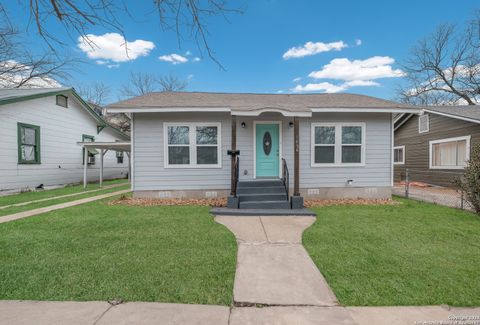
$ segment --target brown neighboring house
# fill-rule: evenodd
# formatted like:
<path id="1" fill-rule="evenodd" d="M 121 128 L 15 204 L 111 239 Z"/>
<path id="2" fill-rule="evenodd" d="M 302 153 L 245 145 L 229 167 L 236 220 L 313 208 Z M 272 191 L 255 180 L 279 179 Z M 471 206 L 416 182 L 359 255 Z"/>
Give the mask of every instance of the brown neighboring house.
<path id="1" fill-rule="evenodd" d="M 424 108 L 422 115 L 402 114 L 397 115 L 394 121 L 395 130 L 394 141 L 394 175 L 396 183 L 404 180 L 406 171 L 408 168 L 410 181 L 423 182 L 429 184 L 449 187 L 453 185 L 453 180 L 461 174 L 470 156 L 471 148 L 475 145 L 480 143 L 480 106 L 440 106 Z"/>

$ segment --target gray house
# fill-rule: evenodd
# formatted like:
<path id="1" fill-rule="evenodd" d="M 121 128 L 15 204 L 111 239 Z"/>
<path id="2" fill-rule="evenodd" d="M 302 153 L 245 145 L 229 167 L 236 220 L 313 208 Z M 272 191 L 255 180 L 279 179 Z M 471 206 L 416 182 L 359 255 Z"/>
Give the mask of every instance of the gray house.
<path id="1" fill-rule="evenodd" d="M 461 176 L 468 161 L 473 147 L 480 144 L 480 106 L 437 106 L 425 107 L 422 111 L 421 115 L 403 114 L 396 116 L 394 121 L 395 131 L 394 148 L 395 182 L 405 181 L 407 169 L 410 181 L 445 187 L 455 187 L 454 181 Z"/>
<path id="2" fill-rule="evenodd" d="M 418 109 L 393 102 L 367 96 L 350 94 L 250 94 L 185 92 L 163 92 L 147 94 L 110 105 L 106 110 L 110 113 L 130 113 L 132 117 L 132 189 L 136 197 L 154 197 L 158 198 L 181 197 L 229 197 L 229 207 L 252 208 L 274 207 L 283 208 L 302 206 L 303 197 L 338 198 L 390 198 L 393 179 L 392 145 L 393 141 L 393 115 L 397 113 L 419 113 Z"/>

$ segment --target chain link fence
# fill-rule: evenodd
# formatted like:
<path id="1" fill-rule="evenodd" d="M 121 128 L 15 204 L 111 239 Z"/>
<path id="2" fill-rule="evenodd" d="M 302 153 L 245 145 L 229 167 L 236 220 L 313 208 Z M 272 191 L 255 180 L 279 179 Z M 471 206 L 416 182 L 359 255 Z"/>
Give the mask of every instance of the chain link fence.
<path id="1" fill-rule="evenodd" d="M 400 174 L 400 181 L 394 184 L 393 194 L 403 197 L 460 209 L 473 210 L 470 205 L 465 199 L 463 191 L 455 183 L 454 179 L 461 179 L 461 175 L 457 172 L 420 170 L 407 169 Z M 445 184 L 449 184 L 449 186 L 441 186 L 433 184 L 436 180 L 440 183 Z"/>

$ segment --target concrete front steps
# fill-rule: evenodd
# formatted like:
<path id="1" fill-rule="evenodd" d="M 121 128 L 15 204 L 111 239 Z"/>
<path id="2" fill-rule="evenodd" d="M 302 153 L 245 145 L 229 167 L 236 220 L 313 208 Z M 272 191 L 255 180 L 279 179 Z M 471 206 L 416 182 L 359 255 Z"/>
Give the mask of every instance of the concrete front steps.
<path id="1" fill-rule="evenodd" d="M 212 208 L 211 213 L 215 215 L 246 216 L 316 216 L 313 212 L 308 209 L 292 209 L 290 201 L 286 190 L 283 181 L 279 179 L 273 179 L 269 180 L 258 180 L 242 181 L 238 182 L 237 187 L 238 208 Z"/>
<path id="2" fill-rule="evenodd" d="M 290 209 L 290 203 L 288 199 L 286 190 L 284 186 L 283 181 L 278 179 L 279 180 L 266 180 L 244 181 L 240 181 L 237 186 L 237 195 L 239 199 L 239 209 Z"/>

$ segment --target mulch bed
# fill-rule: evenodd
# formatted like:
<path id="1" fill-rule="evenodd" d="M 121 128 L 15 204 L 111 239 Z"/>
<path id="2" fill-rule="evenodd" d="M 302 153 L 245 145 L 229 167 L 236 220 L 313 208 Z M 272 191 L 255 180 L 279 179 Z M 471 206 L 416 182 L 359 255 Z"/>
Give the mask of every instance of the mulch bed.
<path id="1" fill-rule="evenodd" d="M 402 203 L 400 202 L 389 199 L 306 199 L 304 203 L 305 207 L 309 208 L 314 207 L 328 206 L 343 205 L 397 205 Z"/>
<path id="2" fill-rule="evenodd" d="M 198 199 L 176 198 L 164 199 L 144 198 L 140 198 L 122 197 L 118 199 L 110 201 L 106 204 L 115 205 L 120 204 L 132 206 L 163 206 L 186 205 L 206 206 L 217 207 L 225 207 L 227 203 L 227 198 Z"/>
<path id="3" fill-rule="evenodd" d="M 125 196 L 115 200 L 109 201 L 107 205 L 114 205 L 121 204 L 131 206 L 162 206 L 185 205 L 207 206 L 216 207 L 226 207 L 227 202 L 226 198 L 198 199 L 176 198 L 165 199 L 143 198 L 133 198 Z M 328 199 L 330 200 L 322 199 L 306 199 L 304 204 L 306 208 L 326 206 L 343 205 L 397 205 L 402 203 L 389 199 Z"/>

